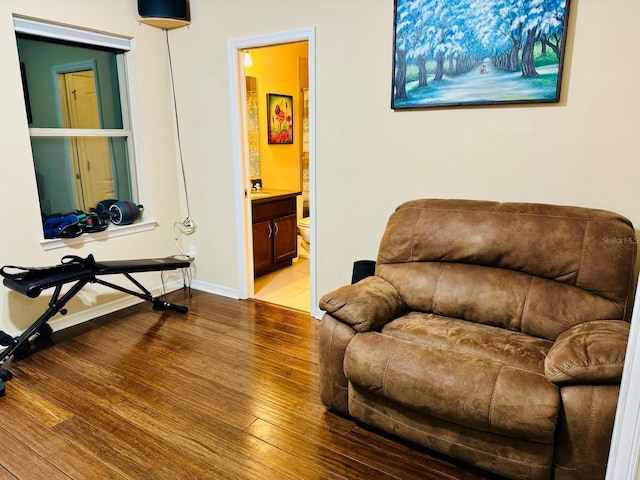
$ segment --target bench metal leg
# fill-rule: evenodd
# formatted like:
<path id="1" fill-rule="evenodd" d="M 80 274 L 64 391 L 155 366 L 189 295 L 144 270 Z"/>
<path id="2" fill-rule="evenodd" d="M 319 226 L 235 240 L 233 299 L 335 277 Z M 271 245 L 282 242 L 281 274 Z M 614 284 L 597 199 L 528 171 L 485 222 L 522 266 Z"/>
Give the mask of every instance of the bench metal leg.
<path id="1" fill-rule="evenodd" d="M 123 273 L 123 275 L 141 290 L 138 292 L 95 277 L 94 282 L 107 286 L 121 292 L 129 294 L 152 303 L 154 310 L 171 310 L 183 314 L 188 312 L 188 307 L 172 303 L 162 299 L 153 296 L 149 290 L 148 290 L 139 282 L 128 273 Z"/>
<path id="2" fill-rule="evenodd" d="M 25 357 L 29 354 L 32 339 L 36 334 L 41 338 L 49 338 L 52 333 L 51 326 L 46 323 L 58 313 L 65 315 L 68 311 L 63 307 L 88 283 L 97 283 L 134 296 L 153 304 L 153 310 L 171 310 L 181 313 L 187 313 L 188 307 L 175 304 L 154 296 L 143 285 L 126 272 L 117 272 L 122 274 L 134 284 L 140 291 L 132 290 L 98 278 L 94 274 L 88 278 L 80 279 L 61 296 L 63 284 L 56 286 L 47 310 L 29 327 L 19 336 L 15 338 L 0 330 L 0 347 L 6 347 L 0 353 L 0 398 L 6 393 L 4 383 L 12 378 L 12 373 L 8 370 L 1 367 L 12 355 L 16 361 Z"/>
<path id="3" fill-rule="evenodd" d="M 60 298 L 61 286 L 57 286 L 49 304 L 49 308 L 29 327 L 19 336 L 14 338 L 4 332 L 0 331 L 0 345 L 4 345 L 8 347 L 0 353 L 0 366 L 12 355 L 16 355 L 24 358 L 28 352 L 31 337 L 40 332 L 45 336 L 50 336 L 51 332 L 51 327 L 45 324 L 58 313 L 65 315 L 67 312 L 64 307 L 89 281 L 84 279 L 79 281 L 75 284 Z M 0 370 L 0 379 L 4 380 L 2 377 L 2 373 Z"/>

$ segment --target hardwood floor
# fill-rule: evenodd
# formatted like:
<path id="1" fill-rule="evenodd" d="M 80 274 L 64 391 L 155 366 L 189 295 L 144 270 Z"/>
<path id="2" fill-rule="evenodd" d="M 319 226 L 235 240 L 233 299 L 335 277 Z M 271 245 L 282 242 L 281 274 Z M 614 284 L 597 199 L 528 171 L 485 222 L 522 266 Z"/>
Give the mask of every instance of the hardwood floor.
<path id="1" fill-rule="evenodd" d="M 494 477 L 454 463 L 414 446 L 370 430 L 350 420 L 325 410 L 318 398 L 316 337 L 318 322 L 306 314 L 257 301 L 239 301 L 195 291 L 191 299 L 182 291 L 171 293 L 170 299 L 190 306 L 188 315 L 152 311 L 148 302 L 53 335 L 53 344 L 38 349 L 25 359 L 8 365 L 15 377 L 6 384 L 6 395 L 0 399 L 0 479 L 111 479 L 448 479 L 484 480 Z"/>

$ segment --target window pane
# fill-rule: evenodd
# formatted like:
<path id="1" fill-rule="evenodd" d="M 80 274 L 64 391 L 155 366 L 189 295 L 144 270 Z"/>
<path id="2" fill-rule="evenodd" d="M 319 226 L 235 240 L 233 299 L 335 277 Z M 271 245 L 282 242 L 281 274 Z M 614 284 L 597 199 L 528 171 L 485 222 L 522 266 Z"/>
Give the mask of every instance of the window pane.
<path id="1" fill-rule="evenodd" d="M 42 215 L 64 213 L 79 209 L 87 212 L 101 200 L 112 199 L 135 201 L 132 197 L 131 176 L 126 137 L 32 137 L 31 142 Z"/>
<path id="2" fill-rule="evenodd" d="M 99 202 L 108 199 L 128 200 L 135 203 L 134 162 L 129 157 L 131 150 L 128 128 L 127 113 L 122 111 L 123 98 L 127 95 L 124 81 L 117 76 L 123 71 L 123 52 L 129 49 L 128 41 L 113 37 L 114 42 L 104 42 L 112 38 L 107 35 L 66 27 L 55 26 L 24 19 L 14 19 L 27 114 L 30 129 L 33 157 L 42 214 L 47 215 L 82 210 L 87 212 Z M 94 130 L 111 130 L 102 136 Z M 98 37 L 100 41 L 93 46 L 90 41 Z M 78 134 L 70 133 L 72 129 L 79 129 Z M 64 30 L 64 37 L 59 36 L 60 30 Z M 75 38 L 83 39 L 77 44 Z M 54 129 L 66 129 L 59 132 Z"/>
<path id="3" fill-rule="evenodd" d="M 18 51 L 24 74 L 31 120 L 30 127 L 37 128 L 94 128 L 117 129 L 123 128 L 120 93 L 117 69 L 117 51 L 103 48 L 83 46 L 59 41 L 17 34 Z"/>

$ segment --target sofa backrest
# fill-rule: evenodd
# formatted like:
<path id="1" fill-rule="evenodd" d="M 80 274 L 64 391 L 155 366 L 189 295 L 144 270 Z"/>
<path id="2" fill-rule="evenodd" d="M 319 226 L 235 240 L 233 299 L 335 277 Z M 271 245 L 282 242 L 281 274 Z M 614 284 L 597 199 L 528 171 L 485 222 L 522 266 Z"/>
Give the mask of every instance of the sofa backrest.
<path id="1" fill-rule="evenodd" d="M 572 325 L 600 319 L 625 319 L 636 254 L 636 236 L 631 222 L 618 214 L 602 210 L 552 205 L 461 200 L 426 199 L 404 203 L 391 215 L 381 242 L 377 261 L 376 274 L 394 285 L 409 307 L 414 310 L 499 326 L 553 340 Z"/>

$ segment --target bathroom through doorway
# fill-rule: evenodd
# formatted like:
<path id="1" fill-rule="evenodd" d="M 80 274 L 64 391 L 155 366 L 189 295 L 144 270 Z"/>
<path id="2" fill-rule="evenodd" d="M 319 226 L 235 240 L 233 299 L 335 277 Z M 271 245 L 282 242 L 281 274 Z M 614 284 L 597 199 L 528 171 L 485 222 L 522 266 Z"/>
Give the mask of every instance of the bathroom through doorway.
<path id="1" fill-rule="evenodd" d="M 237 216 L 239 247 L 239 254 L 240 298 L 253 298 L 308 312 L 318 319 L 315 271 L 315 202 L 314 73 L 314 29 L 303 29 L 228 41 L 231 78 L 237 94 L 232 96 L 232 114 L 240 130 L 233 137 L 237 196 Z M 264 204 L 273 192 L 295 194 L 295 212 L 296 249 L 289 265 L 278 263 L 273 270 L 263 268 L 264 237 L 255 238 L 257 221 L 252 223 L 252 208 L 258 203 Z M 271 96 L 278 96 L 285 112 L 275 123 L 277 131 L 272 133 L 274 117 L 267 103 Z M 267 236 L 291 230 L 291 223 L 284 229 L 277 223 L 266 224 Z M 288 128 L 286 146 L 273 141 L 275 134 Z M 261 265 L 256 271 L 259 275 L 254 278 L 254 265 Z"/>

